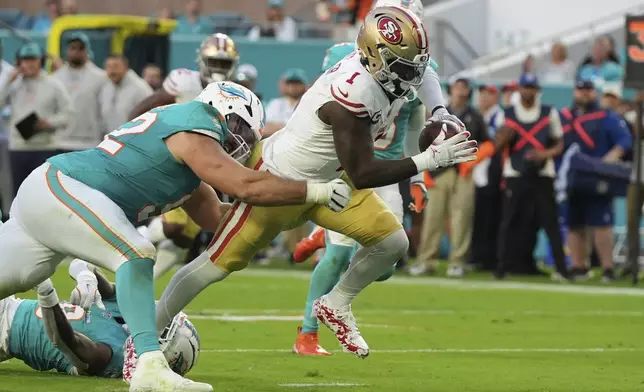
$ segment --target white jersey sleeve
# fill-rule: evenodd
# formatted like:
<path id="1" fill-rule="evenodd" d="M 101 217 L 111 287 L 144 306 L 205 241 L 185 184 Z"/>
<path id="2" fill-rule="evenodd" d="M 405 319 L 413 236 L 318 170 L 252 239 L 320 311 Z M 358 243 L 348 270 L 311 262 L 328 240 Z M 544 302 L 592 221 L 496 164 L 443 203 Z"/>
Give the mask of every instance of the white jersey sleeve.
<path id="1" fill-rule="evenodd" d="M 199 72 L 182 68 L 171 71 L 170 73 L 165 79 L 162 86 L 167 93 L 176 97 L 178 102 L 182 102 L 193 99 L 201 92 L 202 88 Z"/>
<path id="2" fill-rule="evenodd" d="M 347 67 L 344 71 L 340 69 L 337 74 L 332 76 L 329 85 L 331 98 L 359 118 L 373 118 L 378 116 L 377 113 L 382 111 L 383 107 L 382 103 L 377 100 L 374 94 L 373 88 L 373 78 L 366 70 Z M 332 69 L 326 72 L 332 71 Z"/>

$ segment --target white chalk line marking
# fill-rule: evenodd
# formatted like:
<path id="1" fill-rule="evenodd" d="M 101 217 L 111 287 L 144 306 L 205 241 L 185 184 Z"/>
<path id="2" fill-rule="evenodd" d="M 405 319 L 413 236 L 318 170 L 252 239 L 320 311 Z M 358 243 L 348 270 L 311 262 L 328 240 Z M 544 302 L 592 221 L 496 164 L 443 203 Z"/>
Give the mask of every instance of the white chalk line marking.
<path id="1" fill-rule="evenodd" d="M 588 311 L 570 310 L 549 311 L 539 310 L 500 311 L 494 310 L 485 311 L 473 310 L 438 309 L 362 309 L 357 312 L 361 315 L 439 315 L 471 315 L 494 316 L 545 316 L 568 317 L 644 317 L 644 311 L 627 311 L 593 310 Z M 270 316 L 274 316 L 276 321 L 286 321 L 286 317 L 290 317 L 289 321 L 297 321 L 303 318 L 301 309 L 240 309 L 188 309 L 187 313 L 192 314 L 190 317 L 197 318 L 204 316 L 222 316 L 221 321 L 239 321 L 244 317 L 255 318 L 250 321 L 262 321 L 260 317 L 266 317 L 266 321 L 273 321 Z M 239 320 L 234 320 L 235 316 L 241 319 Z M 202 317 L 205 319 L 210 319 L 210 317 Z M 230 319 L 223 318 L 228 316 Z"/>
<path id="2" fill-rule="evenodd" d="M 379 283 L 379 285 L 387 284 L 392 285 L 419 285 L 449 287 L 467 290 L 483 289 L 494 290 L 515 290 L 590 295 L 644 296 L 644 289 L 637 288 L 613 287 L 584 286 L 569 284 L 557 284 L 535 283 L 504 281 L 506 282 L 493 282 L 466 280 L 458 280 L 442 278 L 426 278 L 394 277 L 388 281 Z M 301 271 L 269 270 L 265 269 L 248 269 L 239 273 L 247 276 L 266 277 L 275 277 L 305 279 L 308 280 L 311 272 Z"/>
<path id="3" fill-rule="evenodd" d="M 644 352 L 644 348 L 481 348 L 477 349 L 457 348 L 446 348 L 444 349 L 373 349 L 369 351 L 373 353 L 401 354 L 418 353 L 443 354 L 468 354 L 472 353 L 477 354 L 514 353 L 520 354 L 527 353 L 551 353 L 555 354 L 559 353 L 563 354 L 570 353 L 609 353 L 632 352 Z M 207 349 L 201 350 L 201 353 L 291 353 L 292 351 L 288 349 L 250 349 L 239 348 L 235 349 Z M 331 350 L 335 353 L 341 353 L 343 350 Z"/>
<path id="4" fill-rule="evenodd" d="M 249 322 L 249 323 L 261 321 L 282 322 L 302 321 L 302 316 L 287 316 L 265 315 L 247 315 L 243 316 L 225 315 L 189 315 L 190 319 L 197 320 L 211 320 L 233 322 Z M 368 328 L 378 328 L 383 329 L 398 328 L 407 330 L 419 329 L 412 326 L 402 326 L 382 324 L 373 324 L 365 323 L 360 326 Z"/>
<path id="5" fill-rule="evenodd" d="M 352 383 L 334 382 L 329 383 L 281 383 L 277 386 L 284 387 L 304 388 L 309 387 L 353 387 L 366 386 L 366 384 Z"/>

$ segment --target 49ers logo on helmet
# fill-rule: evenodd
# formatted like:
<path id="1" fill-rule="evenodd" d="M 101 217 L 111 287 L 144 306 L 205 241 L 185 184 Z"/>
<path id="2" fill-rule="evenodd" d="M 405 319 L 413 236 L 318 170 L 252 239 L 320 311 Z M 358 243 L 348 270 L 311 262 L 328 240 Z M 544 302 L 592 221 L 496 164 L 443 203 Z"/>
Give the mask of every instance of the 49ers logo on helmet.
<path id="1" fill-rule="evenodd" d="M 380 34 L 386 41 L 392 44 L 399 44 L 402 40 L 402 31 L 399 25 L 393 18 L 388 16 L 384 16 L 378 20 L 377 26 Z"/>

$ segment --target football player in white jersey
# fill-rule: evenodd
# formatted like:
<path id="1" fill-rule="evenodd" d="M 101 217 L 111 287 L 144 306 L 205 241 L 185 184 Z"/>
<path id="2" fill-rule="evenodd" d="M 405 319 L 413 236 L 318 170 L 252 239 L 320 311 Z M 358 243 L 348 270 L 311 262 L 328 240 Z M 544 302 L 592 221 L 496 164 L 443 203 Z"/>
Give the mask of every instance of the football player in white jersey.
<path id="1" fill-rule="evenodd" d="M 156 107 L 175 103 L 181 103 L 193 100 L 210 82 L 230 81 L 235 71 L 239 58 L 237 47 L 233 40 L 225 34 L 216 33 L 203 40 L 197 52 L 198 71 L 181 68 L 171 71 L 164 81 L 161 89 L 138 104 L 131 113 L 131 118 L 135 118 Z M 139 232 L 156 245 L 157 249 L 157 257 L 154 269 L 155 278 L 160 277 L 175 265 L 183 262 L 201 229 L 185 212 L 182 208 L 178 208 L 153 219 L 148 226 L 139 227 Z"/>
<path id="2" fill-rule="evenodd" d="M 231 80 L 239 60 L 239 56 L 236 45 L 228 35 L 220 33 L 216 33 L 203 40 L 197 52 L 198 71 L 183 68 L 172 70 L 165 79 L 160 89 L 137 105 L 130 114 L 130 118 L 135 118 L 156 107 L 176 103 L 182 103 L 192 100 L 210 83 Z"/>
<path id="3" fill-rule="evenodd" d="M 283 230 L 294 227 L 308 220 L 328 229 L 351 237 L 361 245 L 347 270 L 333 290 L 315 302 L 313 308 L 319 320 L 332 330 L 343 348 L 359 357 L 367 357 L 370 349 L 360 334 L 351 310 L 351 302 L 365 288 L 393 266 L 408 249 L 408 240 L 401 223 L 370 188 L 397 183 L 418 173 L 476 159 L 476 142 L 467 140 L 469 133 L 464 132 L 411 157 L 397 160 L 375 160 L 373 143 L 388 129 L 401 107 L 423 82 L 430 58 L 426 31 L 420 19 L 412 13 L 397 7 L 378 7 L 368 14 L 356 40 L 357 51 L 321 76 L 307 92 L 284 128 L 255 146 L 246 165 L 286 178 L 320 181 L 343 177 L 351 181 L 354 187 L 351 200 L 341 212 L 309 204 L 298 206 L 264 208 L 237 201 L 219 226 L 211 243 L 205 252 L 175 274 L 157 306 L 157 328 L 160 332 L 169 321 L 208 285 L 223 280 L 231 273 L 245 268 L 257 251 L 265 246 Z"/>

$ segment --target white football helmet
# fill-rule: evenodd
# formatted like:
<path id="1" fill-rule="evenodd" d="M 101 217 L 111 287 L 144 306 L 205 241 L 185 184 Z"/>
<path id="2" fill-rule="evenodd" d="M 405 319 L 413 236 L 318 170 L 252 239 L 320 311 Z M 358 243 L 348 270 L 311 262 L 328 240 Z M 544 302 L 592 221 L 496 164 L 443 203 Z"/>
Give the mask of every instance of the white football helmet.
<path id="1" fill-rule="evenodd" d="M 424 9 L 422 4 L 420 0 L 378 0 L 372 8 L 391 6 L 407 9 L 413 13 L 422 20 L 424 20 Z"/>
<path id="2" fill-rule="evenodd" d="M 265 124 L 265 113 L 262 103 L 252 91 L 238 84 L 226 81 L 227 82 L 217 82 L 209 84 L 194 100 L 203 102 L 214 107 L 225 118 L 229 131 L 227 138 L 224 142 L 224 148 L 233 158 L 242 163 L 248 158 L 254 145 L 261 140 Z"/>
<path id="3" fill-rule="evenodd" d="M 182 376 L 186 374 L 193 368 L 197 361 L 200 350 L 200 341 L 199 336 L 195 327 L 188 319 L 186 313 L 180 312 L 165 329 L 162 333 L 159 341 L 161 349 L 165 356 L 171 369 L 176 373 Z"/>

